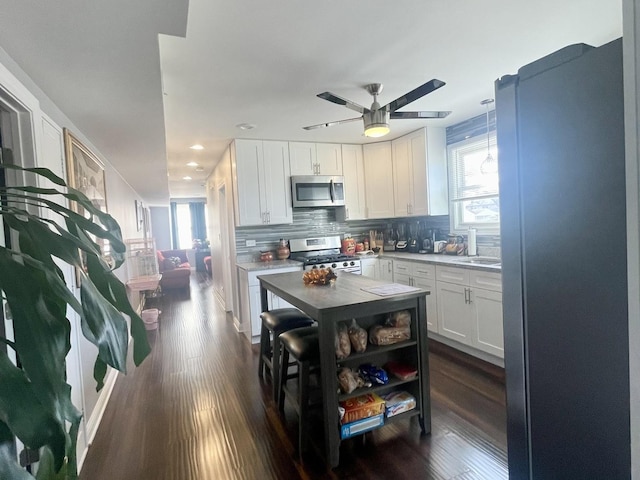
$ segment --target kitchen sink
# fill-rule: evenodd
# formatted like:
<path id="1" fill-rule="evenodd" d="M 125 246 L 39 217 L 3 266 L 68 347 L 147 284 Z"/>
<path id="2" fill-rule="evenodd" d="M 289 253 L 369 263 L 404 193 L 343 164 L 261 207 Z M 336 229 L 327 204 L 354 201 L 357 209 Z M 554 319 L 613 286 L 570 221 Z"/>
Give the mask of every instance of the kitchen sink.
<path id="1" fill-rule="evenodd" d="M 501 266 L 501 259 L 494 257 L 469 257 L 465 258 L 459 259 L 460 262 L 467 263 L 483 265 L 492 266 Z"/>

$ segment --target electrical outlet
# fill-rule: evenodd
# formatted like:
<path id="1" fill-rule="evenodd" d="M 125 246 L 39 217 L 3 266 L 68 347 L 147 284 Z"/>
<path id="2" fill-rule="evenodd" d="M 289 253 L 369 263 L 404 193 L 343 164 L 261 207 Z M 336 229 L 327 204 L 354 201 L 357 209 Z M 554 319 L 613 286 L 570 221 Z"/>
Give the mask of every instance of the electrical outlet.
<path id="1" fill-rule="evenodd" d="M 246 240 L 246 247 L 255 247 L 256 245 L 256 241 L 254 240 Z"/>

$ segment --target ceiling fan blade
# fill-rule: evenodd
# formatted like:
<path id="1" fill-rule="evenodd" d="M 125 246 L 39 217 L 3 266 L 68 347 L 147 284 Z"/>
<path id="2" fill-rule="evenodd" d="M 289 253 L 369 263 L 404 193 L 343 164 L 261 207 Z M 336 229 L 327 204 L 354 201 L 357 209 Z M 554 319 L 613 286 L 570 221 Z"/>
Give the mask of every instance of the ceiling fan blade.
<path id="1" fill-rule="evenodd" d="M 450 111 L 414 111 L 412 112 L 394 112 L 390 114 L 390 119 L 409 119 L 432 118 L 444 118 L 450 114 Z"/>
<path id="2" fill-rule="evenodd" d="M 351 109 L 360 113 L 364 113 L 370 110 L 362 106 L 351 101 L 338 96 L 330 92 L 324 92 L 317 95 L 318 97 L 326 100 L 336 104 L 345 106 L 350 109 Z"/>
<path id="3" fill-rule="evenodd" d="M 303 129 L 308 130 L 316 129 L 320 128 L 329 127 L 336 125 L 358 121 L 362 120 L 362 117 L 358 117 L 354 118 L 342 120 L 332 122 L 328 122 L 310 126 L 303 127 Z"/>
<path id="4" fill-rule="evenodd" d="M 445 82 L 437 79 L 433 79 L 411 91 L 391 102 L 384 107 L 391 113 L 404 106 L 428 94 L 445 85 Z"/>

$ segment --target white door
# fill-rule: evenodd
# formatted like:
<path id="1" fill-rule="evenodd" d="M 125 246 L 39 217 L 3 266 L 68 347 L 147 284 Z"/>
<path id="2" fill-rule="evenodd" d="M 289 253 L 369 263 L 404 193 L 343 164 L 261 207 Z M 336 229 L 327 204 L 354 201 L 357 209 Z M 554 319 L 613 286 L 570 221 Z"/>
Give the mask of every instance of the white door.
<path id="1" fill-rule="evenodd" d="M 316 146 L 317 173 L 323 175 L 343 175 L 343 165 L 341 144 L 318 143 Z"/>
<path id="2" fill-rule="evenodd" d="M 264 222 L 263 210 L 262 205 L 263 201 L 260 195 L 260 176 L 263 156 L 262 149 L 262 141 L 250 140 L 236 140 L 234 145 L 235 149 L 235 154 L 234 158 L 237 193 L 237 214 L 236 222 L 237 226 L 262 225 Z"/>
<path id="3" fill-rule="evenodd" d="M 365 186 L 367 218 L 389 218 L 394 217 L 394 191 L 392 165 L 391 142 L 388 141 L 364 145 L 363 150 L 365 169 Z"/>
<path id="4" fill-rule="evenodd" d="M 342 145 L 342 162 L 344 179 L 345 197 L 345 220 L 357 220 L 366 218 L 364 163 L 362 150 L 362 146 L 358 145 Z"/>
<path id="5" fill-rule="evenodd" d="M 313 175 L 317 174 L 316 143 L 300 142 L 289 142 L 289 159 L 291 175 Z"/>
<path id="6" fill-rule="evenodd" d="M 263 141 L 263 160 L 261 180 L 261 195 L 265 200 L 265 209 L 267 213 L 267 224 L 288 224 L 293 223 L 293 218 L 290 183 L 289 148 L 287 142 L 273 141 Z"/>
<path id="7" fill-rule="evenodd" d="M 410 143 L 405 137 L 392 141 L 392 157 L 394 188 L 394 207 L 396 216 L 407 216 L 411 214 L 410 205 L 412 201 L 412 182 L 410 156 Z"/>
<path id="8" fill-rule="evenodd" d="M 441 282 L 437 282 L 437 290 L 438 332 L 442 335 L 468 345 L 472 345 L 472 341 L 470 315 L 470 308 L 467 302 L 469 288 L 462 285 L 452 284 Z"/>
<path id="9" fill-rule="evenodd" d="M 502 358 L 504 357 L 503 320 L 502 301 L 502 293 L 500 292 L 481 289 L 473 289 L 471 293 L 471 303 L 474 307 L 472 310 L 474 315 L 473 319 L 475 326 L 474 339 L 473 346 L 481 350 Z"/>
<path id="10" fill-rule="evenodd" d="M 437 301 L 436 284 L 434 279 L 428 279 L 417 277 L 413 277 L 413 286 L 415 286 L 427 290 L 431 293 L 426 296 L 426 310 L 427 326 L 428 330 L 436 333 L 438 332 L 437 309 Z"/>

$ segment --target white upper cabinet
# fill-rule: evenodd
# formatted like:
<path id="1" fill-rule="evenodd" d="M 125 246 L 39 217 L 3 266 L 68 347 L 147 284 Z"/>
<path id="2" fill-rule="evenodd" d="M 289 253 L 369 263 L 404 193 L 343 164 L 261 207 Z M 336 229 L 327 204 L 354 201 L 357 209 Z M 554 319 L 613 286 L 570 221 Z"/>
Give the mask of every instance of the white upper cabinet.
<path id="1" fill-rule="evenodd" d="M 289 153 L 290 171 L 291 175 L 314 175 L 316 171 L 317 162 L 316 147 L 316 143 L 300 142 L 289 142 Z"/>
<path id="2" fill-rule="evenodd" d="M 343 175 L 343 166 L 342 149 L 340 144 L 316 143 L 316 156 L 318 167 L 317 171 L 319 175 Z"/>
<path id="3" fill-rule="evenodd" d="M 235 222 L 236 226 L 243 226 L 292 223 L 293 219 L 290 186 L 288 142 L 236 139 L 232 149 L 232 168 L 235 187 L 234 192 Z"/>
<path id="4" fill-rule="evenodd" d="M 394 192 L 394 206 L 395 216 L 408 216 L 439 215 L 448 214 L 448 196 L 446 158 L 446 137 L 445 128 L 435 128 L 421 129 L 392 141 Z"/>
<path id="5" fill-rule="evenodd" d="M 342 156 L 341 144 L 333 144 L 302 142 L 289 142 L 290 160 L 290 165 L 291 175 L 343 175 Z"/>
<path id="6" fill-rule="evenodd" d="M 345 197 L 345 220 L 360 220 L 366 218 L 366 208 L 364 166 L 363 151 L 361 145 L 342 145 L 342 162 L 344 179 Z"/>
<path id="7" fill-rule="evenodd" d="M 365 166 L 364 170 L 365 174 L 366 210 L 368 219 L 381 218 L 389 218 L 394 216 L 394 185 L 392 171 L 392 156 L 391 141 L 368 144 L 363 146 L 363 153 Z"/>

